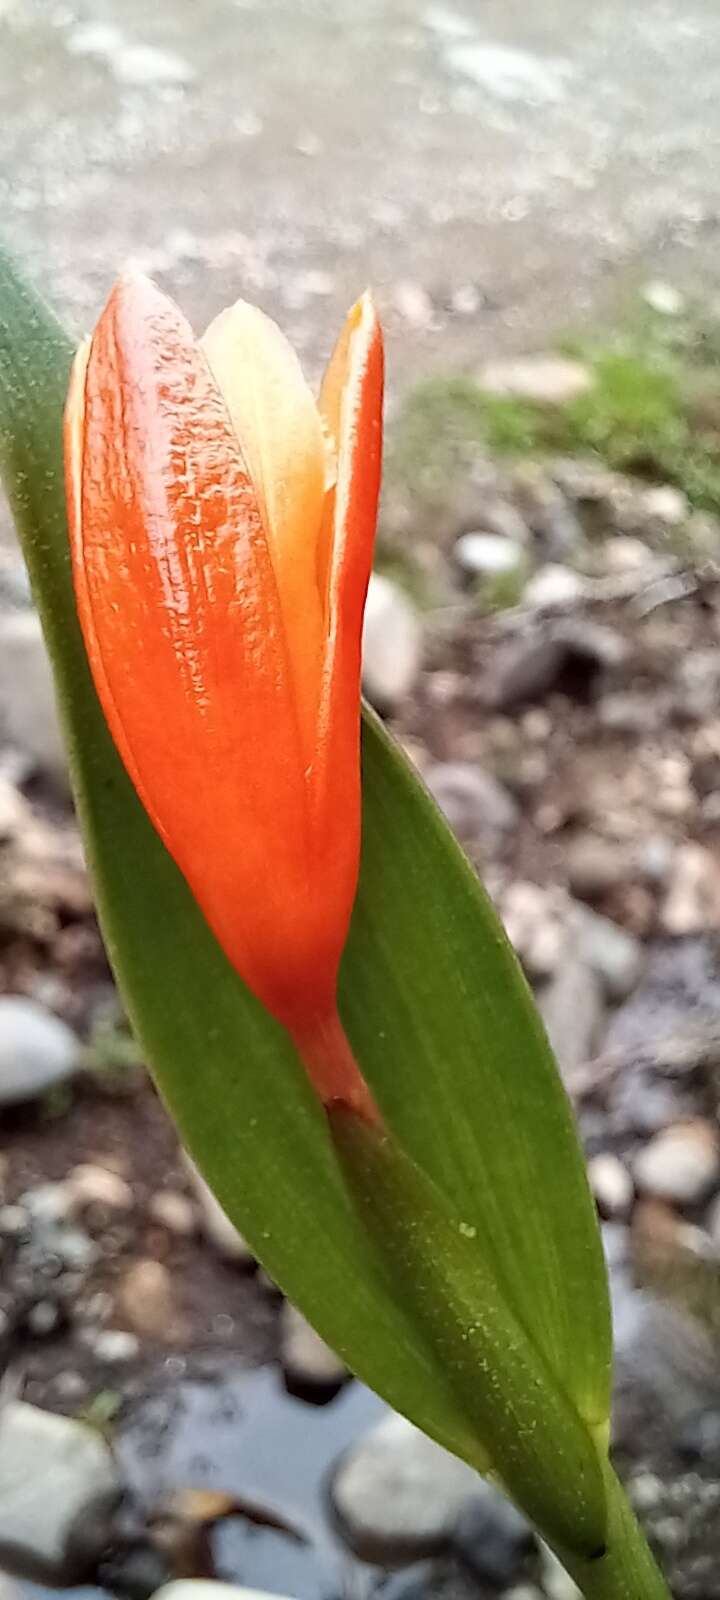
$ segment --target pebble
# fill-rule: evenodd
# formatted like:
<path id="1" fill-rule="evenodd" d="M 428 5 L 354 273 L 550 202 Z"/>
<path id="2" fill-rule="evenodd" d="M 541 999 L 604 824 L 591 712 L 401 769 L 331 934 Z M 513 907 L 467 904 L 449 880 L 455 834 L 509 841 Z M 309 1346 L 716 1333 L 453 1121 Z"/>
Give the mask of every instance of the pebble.
<path id="1" fill-rule="evenodd" d="M 582 899 L 596 900 L 627 880 L 628 862 L 621 848 L 599 835 L 587 832 L 577 835 L 569 841 L 565 853 L 565 863 L 569 886 L 572 892 Z"/>
<path id="2" fill-rule="evenodd" d="M 680 1205 L 691 1205 L 702 1200 L 720 1180 L 720 1144 L 716 1130 L 704 1121 L 697 1119 L 669 1127 L 660 1132 L 637 1154 L 633 1166 L 634 1177 L 639 1188 L 656 1198 Z"/>
<path id="3" fill-rule="evenodd" d="M 577 572 L 570 568 L 557 563 L 548 563 L 537 571 L 524 587 L 523 600 L 525 605 L 538 610 L 549 610 L 555 607 L 574 606 L 583 599 L 586 589 L 586 582 Z"/>
<path id="4" fill-rule="evenodd" d="M 138 1334 L 165 1342 L 179 1337 L 182 1327 L 175 1300 L 171 1277 L 166 1267 L 160 1262 L 146 1257 L 135 1262 L 127 1268 L 120 1284 L 118 1302 L 123 1314 Z"/>
<path id="5" fill-rule="evenodd" d="M 99 1165 L 85 1163 L 77 1166 L 68 1174 L 66 1184 L 69 1194 L 71 1215 L 81 1212 L 87 1207 L 97 1205 L 111 1211 L 126 1213 L 134 1207 L 134 1198 L 132 1188 L 120 1175 Z"/>
<path id="6" fill-rule="evenodd" d="M 675 853 L 666 897 L 660 911 L 661 924 L 665 931 L 675 936 L 684 936 L 720 927 L 720 865 L 714 853 L 693 841 L 679 846 Z"/>
<path id="7" fill-rule="evenodd" d="M 509 885 L 503 896 L 500 909 L 507 934 L 530 980 L 538 983 L 551 977 L 558 967 L 565 943 L 564 920 L 552 896 L 537 885 L 529 882 L 518 881 Z"/>
<path id="8" fill-rule="evenodd" d="M 651 521 L 656 521 L 668 528 L 680 526 L 688 517 L 690 508 L 686 493 L 670 484 L 651 486 L 640 493 L 639 502 L 643 515 Z"/>
<path id="9" fill-rule="evenodd" d="M 468 531 L 458 539 L 454 548 L 454 555 L 458 564 L 467 575 L 478 578 L 490 578 L 519 571 L 524 561 L 523 551 L 516 543 L 500 534 L 481 531 Z"/>
<path id="10" fill-rule="evenodd" d="M 0 1563 L 14 1574 L 58 1586 L 80 1581 L 88 1574 L 75 1568 L 69 1542 L 73 1526 L 80 1518 L 89 1515 L 91 1506 L 101 1500 L 112 1501 L 119 1495 L 118 1477 L 110 1450 L 98 1432 L 73 1419 L 47 1413 L 25 1402 L 13 1401 L 0 1409 Z"/>
<path id="11" fill-rule="evenodd" d="M 426 770 L 425 781 L 450 825 L 461 840 L 480 839 L 511 832 L 518 823 L 520 814 L 518 804 L 510 793 L 493 775 L 470 763 L 449 762 L 436 764 Z"/>
<path id="12" fill-rule="evenodd" d="M 523 1514 L 489 1484 L 484 1484 L 484 1494 L 474 1496 L 461 1508 L 452 1537 L 453 1548 L 474 1577 L 499 1589 L 503 1588 L 521 1573 L 527 1556 L 535 1547 L 535 1538 Z"/>
<path id="13" fill-rule="evenodd" d="M 103 1329 L 93 1334 L 91 1345 L 92 1353 L 99 1362 L 114 1365 L 125 1364 L 137 1358 L 141 1348 L 137 1335 L 128 1330 L 118 1329 Z"/>
<path id="14" fill-rule="evenodd" d="M 684 295 L 674 285 L 662 280 L 652 280 L 645 285 L 641 291 L 642 297 L 648 306 L 659 315 L 673 317 L 681 315 L 686 303 Z"/>
<path id="15" fill-rule="evenodd" d="M 564 956 L 552 980 L 539 995 L 538 1002 L 550 1043 L 563 1076 L 569 1076 L 579 1067 L 593 1059 L 600 1044 L 605 1016 L 605 1006 L 601 982 L 594 970 L 584 961 L 569 953 Z"/>
<path id="16" fill-rule="evenodd" d="M 568 916 L 568 923 L 576 950 L 601 979 L 608 1001 L 617 1003 L 627 998 L 637 986 L 643 970 L 643 949 L 639 940 L 605 916 L 575 902 L 571 904 Z"/>
<path id="17" fill-rule="evenodd" d="M 20 996 L 0 995 L 0 1107 L 37 1098 L 70 1081 L 79 1069 L 81 1052 L 78 1038 L 66 1024 L 33 1001 Z"/>
<path id="18" fill-rule="evenodd" d="M 218 1580 L 203 1578 L 176 1579 L 156 1590 L 150 1600 L 286 1600 L 283 1596 Z"/>
<path id="19" fill-rule="evenodd" d="M 633 1204 L 634 1190 L 632 1178 L 627 1168 L 621 1160 L 611 1152 L 601 1152 L 588 1161 L 588 1179 L 601 1217 L 613 1220 L 623 1220 L 628 1217 Z"/>
<path id="20" fill-rule="evenodd" d="M 190 1237 L 196 1232 L 198 1223 L 198 1213 L 191 1199 L 179 1191 L 163 1190 L 154 1194 L 150 1199 L 148 1206 L 148 1215 L 156 1222 L 178 1237 Z"/>
<path id="21" fill-rule="evenodd" d="M 423 643 L 422 626 L 417 610 L 407 595 L 394 581 L 380 574 L 372 574 L 369 587 L 363 629 L 363 688 L 372 704 L 381 712 L 391 711 L 410 693 L 419 676 Z"/>
<path id="22" fill-rule="evenodd" d="M 471 1467 L 452 1456 L 400 1416 L 390 1414 L 341 1457 L 330 1483 L 331 1503 L 344 1541 L 360 1559 L 379 1565 L 398 1566 L 429 1557 L 447 1547 L 462 1508 L 483 1484 Z"/>
<path id="23" fill-rule="evenodd" d="M 0 728 L 3 743 L 10 744 L 29 760 L 33 766 L 48 774 L 64 792 L 68 787 L 66 755 L 60 733 L 52 675 L 39 619 L 35 611 L 29 610 L 0 613 Z"/>
<path id="24" fill-rule="evenodd" d="M 345 1365 L 295 1307 L 285 1301 L 280 1315 L 280 1359 L 287 1386 L 291 1393 L 306 1396 L 329 1398 L 338 1391 L 348 1376 Z"/>
<path id="25" fill-rule="evenodd" d="M 478 386 L 488 394 L 519 399 L 540 405 L 553 406 L 567 405 L 589 391 L 593 385 L 593 376 L 589 368 L 578 361 L 550 354 L 540 354 L 523 358 L 487 362 L 478 375 Z"/>
<path id="26" fill-rule="evenodd" d="M 200 1208 L 203 1232 L 208 1240 L 221 1256 L 240 1265 L 250 1265 L 254 1258 L 247 1244 L 223 1210 L 212 1191 L 188 1156 L 186 1154 L 185 1162 Z"/>

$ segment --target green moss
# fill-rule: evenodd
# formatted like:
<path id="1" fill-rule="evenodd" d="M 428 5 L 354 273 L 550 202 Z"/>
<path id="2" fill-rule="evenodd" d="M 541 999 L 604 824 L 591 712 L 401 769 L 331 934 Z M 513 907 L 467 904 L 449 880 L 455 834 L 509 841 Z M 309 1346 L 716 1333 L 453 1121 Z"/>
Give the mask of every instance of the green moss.
<path id="1" fill-rule="evenodd" d="M 720 513 L 720 326 L 697 314 L 682 318 L 661 317 L 640 306 L 621 330 L 592 340 L 566 340 L 563 347 L 587 365 L 594 379 L 591 388 L 566 406 L 547 406 L 487 395 L 472 378 L 454 375 L 435 377 L 410 391 L 389 430 L 387 464 L 388 489 L 402 493 L 414 506 L 441 507 L 448 502 L 449 488 L 481 458 L 491 455 L 510 457 L 561 455 L 594 456 L 611 468 L 674 484 L 686 492 L 692 505 Z"/>

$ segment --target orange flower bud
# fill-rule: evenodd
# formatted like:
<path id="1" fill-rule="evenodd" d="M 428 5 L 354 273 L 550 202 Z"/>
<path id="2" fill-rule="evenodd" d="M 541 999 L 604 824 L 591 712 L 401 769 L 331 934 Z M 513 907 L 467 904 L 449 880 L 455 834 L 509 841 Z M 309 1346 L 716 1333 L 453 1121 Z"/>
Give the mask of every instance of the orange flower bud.
<path id="1" fill-rule="evenodd" d="M 113 737 L 144 807 L 185 878 L 229 960 L 256 996 L 293 1035 L 322 1097 L 367 1102 L 368 1094 L 341 1036 L 335 1010 L 337 974 L 356 889 L 360 838 L 359 710 L 362 618 L 372 557 L 381 461 L 382 340 L 372 302 L 366 294 L 351 311 L 315 403 L 293 352 L 274 323 L 244 301 L 221 313 L 198 343 L 176 306 L 145 279 L 132 277 L 116 284 L 91 340 L 76 356 L 66 409 L 66 469 L 74 578 L 79 615 L 94 681 Z"/>

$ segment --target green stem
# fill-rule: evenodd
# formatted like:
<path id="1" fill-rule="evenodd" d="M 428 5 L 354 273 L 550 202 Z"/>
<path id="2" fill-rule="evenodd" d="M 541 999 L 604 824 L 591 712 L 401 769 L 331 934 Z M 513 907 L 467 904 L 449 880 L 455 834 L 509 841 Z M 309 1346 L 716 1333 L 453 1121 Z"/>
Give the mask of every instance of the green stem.
<path id="1" fill-rule="evenodd" d="M 586 1600 L 671 1600 L 671 1593 L 653 1557 L 612 1467 L 608 1464 L 606 1470 L 606 1483 L 609 1512 L 607 1550 L 602 1558 L 594 1560 L 579 1558 L 558 1546 L 554 1547 L 557 1555 L 578 1586 Z"/>

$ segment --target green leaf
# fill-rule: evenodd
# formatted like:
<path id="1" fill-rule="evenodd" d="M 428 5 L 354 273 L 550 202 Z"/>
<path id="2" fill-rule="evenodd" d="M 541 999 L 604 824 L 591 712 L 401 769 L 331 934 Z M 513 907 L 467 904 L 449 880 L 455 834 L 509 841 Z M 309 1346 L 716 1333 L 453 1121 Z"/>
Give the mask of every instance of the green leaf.
<path id="1" fill-rule="evenodd" d="M 373 719 L 366 724 L 363 746 L 364 824 L 361 884 L 342 973 L 341 1008 L 357 1058 L 397 1139 L 447 1196 L 463 1219 L 484 1238 L 507 1297 L 589 1426 L 601 1429 L 608 1420 L 612 1345 L 606 1273 L 599 1231 L 572 1112 L 534 1002 L 496 913 L 435 805 L 400 753 Z"/>
<path id="2" fill-rule="evenodd" d="M 330 1107 L 328 1117 L 344 1172 L 382 1258 L 389 1260 L 406 1304 L 412 1306 L 480 1437 L 486 1442 L 496 1475 L 513 1498 L 547 1536 L 592 1560 L 605 1554 L 607 1507 L 600 1455 L 588 1429 L 501 1292 L 485 1233 L 469 1225 L 390 1134 L 370 1125 L 347 1107 Z"/>
<path id="3" fill-rule="evenodd" d="M 287 1039 L 233 974 L 137 800 L 109 738 L 89 677 L 74 608 L 61 486 L 60 418 L 72 347 L 55 321 L 6 264 L 0 273 L 0 453 L 56 672 L 82 826 L 89 851 L 104 934 L 134 1025 L 182 1135 L 221 1201 L 268 1269 L 354 1370 L 428 1432 L 477 1465 L 485 1460 L 476 1438 L 421 1330 L 373 1261 L 342 1184 L 323 1118 Z M 364 727 L 364 837 L 361 882 L 342 973 L 341 1008 L 358 1060 L 399 1140 L 471 1227 L 482 1225 L 497 1282 L 565 1392 L 593 1427 L 607 1419 L 610 1355 L 606 1283 L 599 1238 L 571 1113 L 528 991 L 494 913 L 430 799 L 371 717 Z"/>

